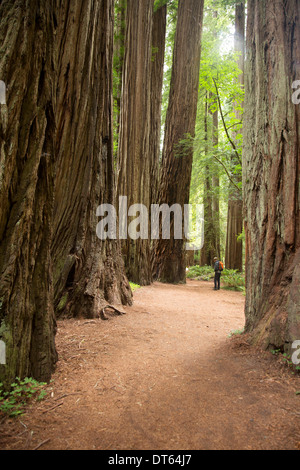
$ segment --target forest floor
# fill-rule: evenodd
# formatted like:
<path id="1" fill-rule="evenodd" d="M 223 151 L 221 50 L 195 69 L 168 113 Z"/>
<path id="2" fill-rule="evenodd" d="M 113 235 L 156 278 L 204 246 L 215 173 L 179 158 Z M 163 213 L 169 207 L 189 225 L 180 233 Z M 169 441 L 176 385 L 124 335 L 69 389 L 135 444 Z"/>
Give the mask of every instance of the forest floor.
<path id="1" fill-rule="evenodd" d="M 168 285 L 157 283 L 137 290 L 134 294 L 134 305 L 123 309 L 127 314 L 108 320 L 64 320 L 58 322 L 57 345 L 59 360 L 52 382 L 47 387 L 48 394 L 43 401 L 32 403 L 21 418 L 0 418 L 0 449 L 103 450 L 175 450 L 300 449 L 300 397 L 297 393 L 300 389 L 299 378 L 272 353 L 253 350 L 244 335 L 230 335 L 231 331 L 244 329 L 244 297 L 241 293 L 224 290 L 213 291 L 211 282 L 189 281 L 184 285 Z"/>

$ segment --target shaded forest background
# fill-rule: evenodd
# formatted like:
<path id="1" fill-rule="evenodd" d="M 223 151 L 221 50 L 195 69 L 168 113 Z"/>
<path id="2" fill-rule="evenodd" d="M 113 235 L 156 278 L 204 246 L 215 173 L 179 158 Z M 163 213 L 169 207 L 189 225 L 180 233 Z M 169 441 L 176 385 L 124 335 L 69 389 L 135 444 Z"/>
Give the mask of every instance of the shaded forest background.
<path id="1" fill-rule="evenodd" d="M 6 85 L 6 102 L 0 105 L 0 339 L 6 345 L 6 364 L 0 365 L 0 381 L 11 383 L 17 375 L 48 382 L 58 360 L 55 345 L 56 319 L 62 316 L 95 318 L 108 305 L 132 304 L 131 282 L 146 286 L 156 280 L 172 283 L 185 283 L 187 265 L 211 266 L 215 255 L 222 258 L 227 269 L 246 274 L 246 331 L 255 343 L 263 347 L 289 351 L 294 340 L 300 339 L 299 107 L 293 100 L 293 84 L 300 76 L 299 28 L 300 4 L 299 0 L 250 0 L 246 3 L 229 0 L 76 0 L 72 1 L 4 0 L 0 3 L 0 78 Z M 150 208 L 151 204 L 204 204 L 204 245 L 200 252 L 187 253 L 184 240 L 172 238 L 174 222 L 171 218 L 171 240 L 144 238 L 100 241 L 96 234 L 98 206 L 105 203 L 118 207 L 119 196 L 128 196 L 128 206 L 138 203 Z"/>

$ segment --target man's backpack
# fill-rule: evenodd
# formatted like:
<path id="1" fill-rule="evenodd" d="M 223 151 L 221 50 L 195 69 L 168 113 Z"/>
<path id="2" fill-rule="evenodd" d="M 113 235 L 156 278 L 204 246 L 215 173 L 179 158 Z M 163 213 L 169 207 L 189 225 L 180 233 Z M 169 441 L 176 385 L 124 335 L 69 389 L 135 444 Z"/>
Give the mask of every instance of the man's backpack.
<path id="1" fill-rule="evenodd" d="M 219 263 L 219 271 L 223 271 L 224 270 L 224 266 L 222 262 L 220 260 Z"/>

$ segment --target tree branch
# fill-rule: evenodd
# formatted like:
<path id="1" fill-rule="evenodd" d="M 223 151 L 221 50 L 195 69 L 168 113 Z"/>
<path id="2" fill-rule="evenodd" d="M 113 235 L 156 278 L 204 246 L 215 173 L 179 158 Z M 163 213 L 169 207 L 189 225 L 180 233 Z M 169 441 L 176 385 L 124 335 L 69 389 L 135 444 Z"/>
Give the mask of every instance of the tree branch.
<path id="1" fill-rule="evenodd" d="M 239 192 L 242 192 L 242 188 L 241 188 L 235 183 L 230 174 L 224 163 L 217 157 L 214 154 L 213 156 L 217 161 L 220 165 L 221 164 L 225 171 L 230 181 Z"/>
<path id="2" fill-rule="evenodd" d="M 241 160 L 235 144 L 233 140 L 231 138 L 228 131 L 225 120 L 223 112 L 217 84 L 215 78 L 212 78 L 216 89 L 216 94 L 219 108 L 222 121 L 225 132 L 228 139 L 240 164 L 242 165 L 242 161 Z"/>

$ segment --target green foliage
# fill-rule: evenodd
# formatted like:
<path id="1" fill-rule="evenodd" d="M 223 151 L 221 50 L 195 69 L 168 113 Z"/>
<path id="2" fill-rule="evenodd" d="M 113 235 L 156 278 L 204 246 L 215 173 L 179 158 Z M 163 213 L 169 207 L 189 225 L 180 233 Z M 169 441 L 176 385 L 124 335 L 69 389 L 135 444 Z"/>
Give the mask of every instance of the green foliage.
<path id="1" fill-rule="evenodd" d="M 0 383 L 0 411 L 5 414 L 11 417 L 16 417 L 24 413 L 24 409 L 26 405 L 33 397 L 38 401 L 39 401 L 45 398 L 47 392 L 43 388 L 47 383 L 40 383 L 35 380 L 31 378 L 26 378 L 22 380 L 17 377 L 14 383 L 11 384 L 10 391 L 6 391 L 2 383 Z"/>
<path id="2" fill-rule="evenodd" d="M 274 355 L 279 355 L 281 353 L 281 349 L 274 349 L 270 351 L 272 352 L 271 353 Z"/>
<path id="3" fill-rule="evenodd" d="M 226 240 L 228 199 L 236 199 L 240 200 L 242 192 L 242 147 L 243 143 L 242 128 L 244 92 L 239 80 L 241 73 L 238 66 L 238 54 L 234 52 L 234 38 L 235 2 L 219 0 L 206 0 L 205 4 L 202 43 L 201 64 L 200 68 L 198 108 L 196 128 L 196 136 L 194 140 L 193 166 L 190 193 L 190 204 L 199 204 L 211 204 L 211 200 L 218 200 L 220 210 L 211 217 L 209 211 L 204 214 L 206 218 L 205 231 L 205 249 L 209 250 L 211 227 L 220 234 L 221 254 L 225 252 Z M 218 110 L 218 126 L 216 129 L 214 117 Z M 237 286 L 239 291 L 241 286 Z"/>
<path id="4" fill-rule="evenodd" d="M 172 0 L 155 0 L 154 3 L 154 12 L 155 12 L 160 8 L 167 4 L 169 5 L 172 4 Z M 178 0 L 177 3 L 178 5 Z"/>
<path id="5" fill-rule="evenodd" d="M 294 368 L 294 365 L 291 359 L 291 356 L 289 354 L 285 353 L 282 354 L 282 359 L 283 361 L 288 367 L 293 368 Z M 298 366 L 296 367 L 295 367 L 298 371 L 300 368 L 299 366 Z"/>
<path id="6" fill-rule="evenodd" d="M 202 280 L 207 281 L 212 280 L 214 277 L 214 271 L 212 267 L 210 266 L 193 266 L 188 269 L 186 277 L 190 279 Z"/>
<path id="7" fill-rule="evenodd" d="M 245 278 L 244 274 L 241 273 L 236 270 L 232 270 L 224 269 L 223 273 L 222 274 L 222 280 L 224 285 L 226 289 L 239 291 L 244 293 L 245 289 Z"/>
<path id="8" fill-rule="evenodd" d="M 296 365 L 292 363 L 291 356 L 288 354 L 283 352 L 283 349 L 273 349 L 270 351 L 273 355 L 278 356 L 282 363 L 286 365 L 294 372 L 291 373 L 295 373 L 299 374 L 300 372 L 300 365 Z M 300 392 L 296 392 L 296 396 L 298 393 L 300 396 Z"/>
<path id="9" fill-rule="evenodd" d="M 132 282 L 129 282 L 132 292 L 136 291 L 137 289 L 141 288 L 141 286 Z"/>
<path id="10" fill-rule="evenodd" d="M 176 30 L 177 21 L 178 5 L 178 0 L 167 1 L 168 6 L 167 11 L 167 20 L 166 39 L 165 50 L 164 71 L 162 97 L 162 105 L 161 128 L 161 146 L 163 143 L 165 122 L 166 118 L 167 110 L 169 102 L 170 84 L 171 80 L 173 59 L 173 53 Z M 159 0 L 155 3 L 166 3 Z"/>
<path id="11" fill-rule="evenodd" d="M 235 336 L 242 335 L 244 333 L 244 329 L 238 329 L 236 330 L 232 330 L 229 334 L 228 336 L 230 337 Z"/>
<path id="12" fill-rule="evenodd" d="M 284 364 L 286 364 L 291 370 L 293 374 L 300 374 L 300 365 L 296 365 L 292 362 L 291 357 L 289 354 L 285 353 L 283 353 L 281 358 Z"/>
<path id="13" fill-rule="evenodd" d="M 209 41 L 205 47 L 204 43 L 201 65 L 200 84 L 199 116 L 197 126 L 197 152 L 202 162 L 202 168 L 213 162 L 217 162 L 221 166 L 220 170 L 225 170 L 225 174 L 232 184 L 233 180 L 241 191 L 241 184 L 237 181 L 241 175 L 242 169 L 241 163 L 242 159 L 242 153 L 243 137 L 241 131 L 242 127 L 242 123 L 244 92 L 239 83 L 238 79 L 241 73 L 237 65 L 237 55 L 231 51 L 221 55 L 219 50 L 214 53 L 210 49 L 206 50 L 210 43 Z M 201 108 L 201 101 L 203 107 L 207 102 L 209 109 L 209 118 L 211 121 L 211 114 L 218 110 L 219 114 L 218 145 L 214 147 L 210 141 L 208 146 L 206 135 L 202 132 L 204 117 Z M 209 133 L 212 134 L 211 125 L 209 121 Z M 237 110 L 239 114 L 237 118 Z"/>
<path id="14" fill-rule="evenodd" d="M 244 227 L 242 233 L 238 235 L 237 240 L 237 241 L 241 241 L 244 242 L 245 240 L 245 230 Z"/>
<path id="15" fill-rule="evenodd" d="M 117 155 L 119 131 L 119 123 L 120 105 L 122 81 L 122 75 L 124 56 L 124 45 L 126 24 L 125 17 L 125 13 L 127 5 L 127 0 L 115 0 L 114 36 L 114 43 L 113 66 L 113 113 L 114 117 L 113 122 L 113 133 L 114 137 L 113 141 L 115 161 Z"/>
<path id="16" fill-rule="evenodd" d="M 66 306 L 68 299 L 68 293 L 62 297 L 59 303 L 57 309 L 58 307 L 58 311 L 63 311 Z"/>
<path id="17" fill-rule="evenodd" d="M 186 134 L 185 134 L 183 139 L 181 139 L 179 143 L 174 145 L 174 154 L 175 158 L 181 158 L 185 157 L 189 155 L 193 152 L 194 142 L 194 138 L 188 133 Z"/>
<path id="18" fill-rule="evenodd" d="M 244 292 L 245 288 L 245 279 L 244 275 L 236 270 L 230 270 L 225 268 L 223 272 L 222 271 L 222 276 L 221 280 L 226 289 L 234 290 Z M 187 274 L 187 278 L 192 279 L 208 281 L 212 280 L 214 277 L 214 269 L 210 266 L 193 266 L 188 269 Z"/>

